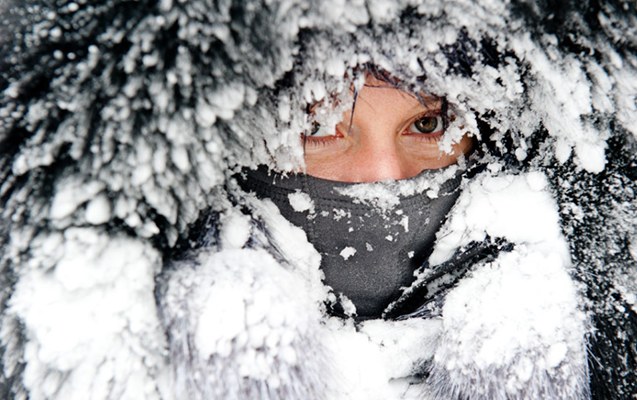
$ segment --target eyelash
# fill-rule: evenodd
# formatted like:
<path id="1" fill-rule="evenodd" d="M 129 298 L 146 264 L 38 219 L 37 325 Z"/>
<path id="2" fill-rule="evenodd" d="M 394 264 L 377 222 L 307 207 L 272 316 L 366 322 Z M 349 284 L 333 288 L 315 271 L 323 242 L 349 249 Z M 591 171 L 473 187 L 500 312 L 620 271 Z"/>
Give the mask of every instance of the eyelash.
<path id="1" fill-rule="evenodd" d="M 337 140 L 342 138 L 342 136 L 333 135 L 327 136 L 314 137 L 302 135 L 304 145 L 309 145 L 317 147 L 321 147 L 326 146 Z"/>

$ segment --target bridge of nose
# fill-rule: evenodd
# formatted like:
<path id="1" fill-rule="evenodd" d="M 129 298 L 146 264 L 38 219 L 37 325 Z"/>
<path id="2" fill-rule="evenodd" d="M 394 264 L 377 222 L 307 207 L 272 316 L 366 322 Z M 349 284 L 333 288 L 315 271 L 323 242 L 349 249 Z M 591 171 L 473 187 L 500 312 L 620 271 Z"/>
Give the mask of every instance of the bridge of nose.
<path id="1" fill-rule="evenodd" d="M 410 177 L 411 171 L 407 161 L 401 154 L 398 141 L 394 134 L 385 134 L 378 137 L 374 141 L 374 135 L 365 135 L 365 139 L 358 145 L 352 161 L 353 173 L 357 175 L 357 181 L 365 182 L 369 182 L 392 179 L 402 179 Z"/>

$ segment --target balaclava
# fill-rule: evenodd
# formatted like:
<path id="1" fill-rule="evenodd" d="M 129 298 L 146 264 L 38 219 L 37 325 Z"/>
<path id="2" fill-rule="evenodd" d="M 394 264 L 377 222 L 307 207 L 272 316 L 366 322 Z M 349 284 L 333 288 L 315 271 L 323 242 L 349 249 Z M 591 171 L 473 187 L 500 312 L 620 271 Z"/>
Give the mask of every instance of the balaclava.
<path id="1" fill-rule="evenodd" d="M 402 288 L 410 285 L 414 278 L 413 273 L 426 259 L 431 252 L 436 233 L 459 194 L 460 175 L 458 166 L 454 165 L 441 170 L 425 171 L 413 178 L 403 180 L 372 183 L 350 183 L 331 181 L 302 174 L 283 175 L 269 171 L 264 167 L 246 172 L 241 179 L 244 190 L 256 193 L 257 197 L 271 199 L 278 207 L 282 215 L 292 223 L 300 227 L 307 233 L 308 239 L 322 256 L 321 266 L 325 276 L 324 283 L 332 288 L 341 299 L 340 303 L 346 314 L 353 314 L 347 298 L 355 307 L 355 317 L 360 320 L 380 317 L 384 309 L 399 296 Z"/>

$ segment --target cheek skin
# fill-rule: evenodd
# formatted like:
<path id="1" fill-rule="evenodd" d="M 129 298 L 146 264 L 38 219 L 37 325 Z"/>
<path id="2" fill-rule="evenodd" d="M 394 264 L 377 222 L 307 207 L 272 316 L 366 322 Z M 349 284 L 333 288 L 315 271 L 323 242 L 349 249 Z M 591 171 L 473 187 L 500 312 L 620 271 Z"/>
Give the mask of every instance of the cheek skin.
<path id="1" fill-rule="evenodd" d="M 474 145 L 474 139 L 466 136 L 460 142 L 453 145 L 450 154 L 441 151 L 438 146 L 438 142 L 424 143 L 418 143 L 412 139 L 398 138 L 395 150 L 386 154 L 382 160 L 365 156 L 364 149 L 359 148 L 353 143 L 348 143 L 348 139 L 344 139 L 336 145 L 312 152 L 307 152 L 305 158 L 307 175 L 335 181 L 348 182 L 370 182 L 389 179 L 406 179 L 417 175 L 424 170 L 443 168 L 456 163 L 460 155 L 469 153 Z M 382 163 L 396 166 L 396 170 L 387 175 L 387 170 L 382 171 L 376 168 Z M 367 171 L 363 175 L 362 171 Z"/>
<path id="2" fill-rule="evenodd" d="M 346 160 L 328 160 L 330 161 L 306 159 L 306 173 L 311 176 L 329 180 L 347 182 L 352 182 L 352 178 L 348 177 L 344 171 L 347 171 L 347 164 Z"/>
<path id="3" fill-rule="evenodd" d="M 448 153 L 441 151 L 437 142 L 419 146 L 404 146 L 403 158 L 414 166 L 417 171 L 415 175 L 424 170 L 431 169 L 437 169 L 446 167 L 456 163 L 461 155 L 468 155 L 474 147 L 474 139 L 468 136 L 464 136 L 459 142 L 452 145 L 452 152 Z"/>
<path id="4" fill-rule="evenodd" d="M 340 143 L 330 145 L 328 148 L 305 152 L 306 173 L 311 176 L 331 180 L 347 182 L 351 181 L 348 177 L 348 171 L 351 171 L 351 165 L 352 161 L 355 157 L 354 145 L 351 143 Z M 340 141 L 348 141 L 348 139 L 340 139 Z"/>

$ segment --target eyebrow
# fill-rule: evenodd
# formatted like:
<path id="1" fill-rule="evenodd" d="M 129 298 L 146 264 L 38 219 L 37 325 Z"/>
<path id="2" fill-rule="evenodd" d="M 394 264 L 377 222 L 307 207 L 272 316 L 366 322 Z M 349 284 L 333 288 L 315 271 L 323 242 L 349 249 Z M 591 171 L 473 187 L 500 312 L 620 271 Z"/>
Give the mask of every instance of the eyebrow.
<path id="1" fill-rule="evenodd" d="M 420 99 L 416 96 L 415 96 L 418 101 L 418 105 L 416 105 L 409 111 L 417 112 L 422 109 L 429 111 L 438 111 L 442 109 L 445 102 L 444 98 L 430 97 L 422 98 Z"/>
<path id="2" fill-rule="evenodd" d="M 415 94 L 408 92 L 402 92 L 416 99 L 418 103 L 411 108 L 405 111 L 411 113 L 420 113 L 424 108 L 424 111 L 444 111 L 446 101 L 443 97 L 425 96 L 419 96 Z"/>
<path id="3" fill-rule="evenodd" d="M 404 94 L 412 97 L 418 100 L 418 101 L 424 108 L 430 108 L 426 106 L 432 103 L 442 105 L 444 98 L 436 96 L 423 94 L 418 94 L 405 90 L 399 86 L 393 85 L 390 83 L 386 82 L 386 84 L 380 84 L 376 85 L 370 84 L 364 84 L 365 87 L 376 89 L 386 89 L 397 90 Z M 356 91 L 355 96 L 356 98 Z"/>

